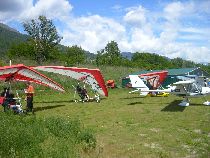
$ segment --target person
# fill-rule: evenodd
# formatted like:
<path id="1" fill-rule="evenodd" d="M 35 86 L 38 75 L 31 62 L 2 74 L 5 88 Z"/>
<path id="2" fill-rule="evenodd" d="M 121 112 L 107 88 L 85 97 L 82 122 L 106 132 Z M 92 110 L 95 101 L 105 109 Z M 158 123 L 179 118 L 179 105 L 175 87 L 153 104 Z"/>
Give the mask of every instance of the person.
<path id="1" fill-rule="evenodd" d="M 26 96 L 27 105 L 26 106 L 26 114 L 28 112 L 32 112 L 34 115 L 33 102 L 34 88 L 29 81 L 27 84 L 27 89 L 25 90 Z"/>
<path id="2" fill-rule="evenodd" d="M 85 84 L 83 88 L 81 86 L 80 88 L 79 82 L 77 86 L 76 85 L 76 90 L 80 97 L 82 101 L 82 102 L 90 100 L 89 99 L 89 95 L 88 97 L 87 91 L 85 87 Z"/>
<path id="3" fill-rule="evenodd" d="M 87 92 L 87 90 L 85 86 L 85 83 L 82 89 L 82 95 L 85 97 L 86 101 L 89 101 L 89 96 Z"/>
<path id="4" fill-rule="evenodd" d="M 6 110 L 9 109 L 10 95 L 9 88 L 4 88 L 3 92 L 1 93 L 2 105 L 4 109 L 4 112 L 8 111 Z"/>
<path id="5" fill-rule="evenodd" d="M 10 94 L 9 93 L 10 89 L 9 91 L 9 88 L 4 88 L 4 89 L 1 93 L 1 97 L 7 97 L 5 98 L 9 97 Z"/>

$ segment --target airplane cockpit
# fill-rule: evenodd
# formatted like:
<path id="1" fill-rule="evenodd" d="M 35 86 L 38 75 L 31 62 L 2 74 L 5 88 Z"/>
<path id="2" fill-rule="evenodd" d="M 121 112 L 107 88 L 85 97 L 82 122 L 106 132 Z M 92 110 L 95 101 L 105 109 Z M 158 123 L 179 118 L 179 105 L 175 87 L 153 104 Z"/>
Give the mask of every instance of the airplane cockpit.
<path id="1" fill-rule="evenodd" d="M 200 87 L 200 89 L 203 89 L 201 87 L 207 87 L 209 82 L 209 79 L 205 76 L 190 75 L 185 75 L 187 76 L 177 76 L 177 79 L 180 80 L 184 81 L 189 80 L 193 80 L 197 81 L 195 82 L 198 87 Z"/>
<path id="2" fill-rule="evenodd" d="M 202 91 L 202 86 L 198 85 L 195 83 L 191 84 L 187 84 L 189 85 L 185 87 L 187 92 L 190 93 L 201 93 Z"/>

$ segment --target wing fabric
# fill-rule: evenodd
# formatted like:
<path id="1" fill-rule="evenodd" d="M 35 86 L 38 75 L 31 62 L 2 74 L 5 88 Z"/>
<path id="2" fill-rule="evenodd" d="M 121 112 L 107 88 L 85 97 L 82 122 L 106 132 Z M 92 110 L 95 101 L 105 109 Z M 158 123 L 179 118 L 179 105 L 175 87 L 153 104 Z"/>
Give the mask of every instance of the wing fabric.
<path id="1" fill-rule="evenodd" d="M 37 66 L 39 67 L 34 67 L 34 69 L 50 72 L 56 73 L 70 77 L 74 79 L 82 81 L 87 84 L 89 84 L 92 88 L 92 89 L 96 91 L 100 94 L 104 96 L 108 96 L 108 92 L 102 75 L 99 69 L 93 69 L 81 68 L 73 67 L 55 66 Z"/>
<path id="2" fill-rule="evenodd" d="M 34 83 L 42 85 L 47 86 L 56 90 L 60 91 L 64 91 L 64 88 L 62 87 L 58 84 L 49 78 L 33 69 L 28 67 L 21 64 L 17 65 L 10 66 L 0 67 L 0 80 L 9 81 L 14 81 L 12 80 L 19 81 L 27 81 L 34 82 Z"/>
<path id="3" fill-rule="evenodd" d="M 150 83 L 150 85 L 154 88 L 152 89 L 157 89 L 164 81 L 166 78 L 168 74 L 168 71 L 161 71 L 159 72 L 155 72 L 143 74 L 139 75 L 140 78 L 145 78 L 143 79 Z"/>

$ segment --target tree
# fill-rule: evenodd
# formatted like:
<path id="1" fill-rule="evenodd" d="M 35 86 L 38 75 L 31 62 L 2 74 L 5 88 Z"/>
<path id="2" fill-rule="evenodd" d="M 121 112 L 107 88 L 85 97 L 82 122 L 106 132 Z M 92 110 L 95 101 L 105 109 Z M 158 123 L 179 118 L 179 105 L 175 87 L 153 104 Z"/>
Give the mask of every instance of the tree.
<path id="1" fill-rule="evenodd" d="M 33 48 L 32 46 L 27 43 L 29 42 L 23 42 L 21 43 L 15 43 L 8 49 L 7 56 L 10 58 L 15 58 L 13 59 L 17 58 L 26 57 L 24 58 L 34 59 L 34 53 L 35 53 Z"/>
<path id="2" fill-rule="evenodd" d="M 102 50 L 97 52 L 97 56 L 96 58 L 97 62 L 96 60 L 97 65 L 120 65 L 122 60 L 122 57 L 120 53 L 120 50 L 119 50 L 117 42 L 113 41 L 109 42 L 106 46 L 104 50 L 103 48 Z"/>
<path id="3" fill-rule="evenodd" d="M 103 64 L 101 61 L 102 56 L 102 52 L 101 51 L 97 51 L 96 59 L 95 59 L 97 67 L 98 66 Z"/>
<path id="4" fill-rule="evenodd" d="M 86 58 L 85 51 L 86 50 L 84 50 L 80 47 L 76 45 L 73 46 L 68 48 L 67 51 L 66 57 L 66 61 L 68 65 L 68 66 L 72 66 L 76 64 L 80 64 L 84 63 Z"/>
<path id="5" fill-rule="evenodd" d="M 121 57 L 120 50 L 119 50 L 117 42 L 113 41 L 112 41 L 106 45 L 105 49 L 105 53 L 106 53 L 112 57 Z"/>
<path id="6" fill-rule="evenodd" d="M 132 57 L 131 62 L 132 60 L 133 65 L 140 67 L 145 69 L 145 68 L 149 70 L 152 69 L 163 69 L 170 68 L 172 67 L 172 63 L 171 65 L 170 60 L 165 57 L 161 56 L 157 54 L 146 53 L 142 52 L 143 53 L 136 52 Z"/>
<path id="7" fill-rule="evenodd" d="M 178 57 L 171 60 L 171 61 L 174 66 L 174 67 L 179 68 L 196 67 L 196 64 L 194 62 L 185 60 L 181 58 Z"/>
<path id="8" fill-rule="evenodd" d="M 29 35 L 31 37 L 30 42 L 33 47 L 34 47 L 35 53 L 35 57 L 37 62 L 40 63 L 43 61 L 51 58 L 51 52 L 55 52 L 53 51 L 57 48 L 56 47 L 60 42 L 62 38 L 58 34 L 56 28 L 53 23 L 52 20 L 47 19 L 45 16 L 39 16 L 38 19 L 32 19 L 31 21 L 23 23 L 24 29 Z"/>

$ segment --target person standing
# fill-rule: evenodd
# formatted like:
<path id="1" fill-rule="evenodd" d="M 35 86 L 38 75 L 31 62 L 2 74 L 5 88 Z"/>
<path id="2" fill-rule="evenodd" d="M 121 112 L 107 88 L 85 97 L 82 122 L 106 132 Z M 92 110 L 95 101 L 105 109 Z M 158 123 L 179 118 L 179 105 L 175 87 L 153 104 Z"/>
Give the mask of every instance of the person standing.
<path id="1" fill-rule="evenodd" d="M 27 89 L 25 90 L 26 96 L 27 105 L 26 108 L 26 114 L 28 112 L 32 112 L 34 115 L 33 102 L 34 88 L 29 81 L 27 84 Z"/>
<path id="2" fill-rule="evenodd" d="M 4 108 L 4 112 L 6 112 L 9 108 L 8 104 L 9 105 L 10 94 L 9 93 L 9 88 L 4 88 L 3 92 L 1 93 L 2 105 Z"/>

